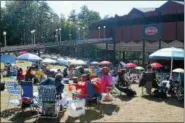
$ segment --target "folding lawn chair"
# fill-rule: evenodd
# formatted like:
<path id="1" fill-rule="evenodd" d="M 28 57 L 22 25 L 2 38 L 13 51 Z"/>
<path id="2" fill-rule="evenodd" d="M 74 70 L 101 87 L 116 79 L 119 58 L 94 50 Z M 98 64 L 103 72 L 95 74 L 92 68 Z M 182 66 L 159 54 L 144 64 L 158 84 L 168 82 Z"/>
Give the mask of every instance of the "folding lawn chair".
<path id="1" fill-rule="evenodd" d="M 40 85 L 39 90 L 39 97 L 38 102 L 41 109 L 41 112 L 40 115 L 38 111 L 38 118 L 56 118 L 58 117 L 59 109 L 59 96 L 56 95 L 56 87 L 52 85 Z"/>
<path id="2" fill-rule="evenodd" d="M 142 95 L 144 95 L 144 88 L 146 88 L 146 93 L 151 94 L 152 88 L 158 88 L 158 85 L 156 81 L 155 73 L 145 72 L 147 73 L 143 73 L 143 77 L 141 78 L 139 86 L 143 87 L 142 88 Z"/>
<path id="3" fill-rule="evenodd" d="M 7 102 L 8 106 L 7 106 L 8 108 L 9 104 L 14 104 L 18 105 L 19 103 L 18 97 L 19 99 L 21 96 L 21 91 L 18 83 L 16 82 L 6 82 L 6 86 L 9 94 L 8 97 L 8 104 Z M 16 97 L 18 99 L 11 99 L 12 97 Z"/>
<path id="4" fill-rule="evenodd" d="M 21 104 L 21 106 L 22 112 L 25 108 L 29 108 L 28 107 L 32 110 L 34 109 L 33 104 L 33 97 L 34 99 L 33 94 L 33 82 L 31 81 L 22 82 L 24 81 L 21 82 L 22 94 L 21 92 L 22 96 L 21 94 L 22 99 L 25 98 L 30 98 L 31 99 L 31 103 L 27 105 Z"/>

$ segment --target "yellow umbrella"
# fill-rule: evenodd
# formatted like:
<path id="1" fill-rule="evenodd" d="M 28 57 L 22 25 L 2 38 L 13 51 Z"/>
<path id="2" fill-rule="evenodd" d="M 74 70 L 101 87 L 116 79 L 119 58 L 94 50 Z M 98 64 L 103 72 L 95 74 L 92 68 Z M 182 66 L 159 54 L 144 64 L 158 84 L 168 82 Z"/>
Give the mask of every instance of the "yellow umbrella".
<path id="1" fill-rule="evenodd" d="M 145 70 L 143 67 L 139 66 L 138 66 L 134 69 L 139 70 Z"/>
<path id="2" fill-rule="evenodd" d="M 180 68 L 176 68 L 178 69 L 174 69 L 173 72 L 180 73 L 184 73 L 184 69 Z"/>

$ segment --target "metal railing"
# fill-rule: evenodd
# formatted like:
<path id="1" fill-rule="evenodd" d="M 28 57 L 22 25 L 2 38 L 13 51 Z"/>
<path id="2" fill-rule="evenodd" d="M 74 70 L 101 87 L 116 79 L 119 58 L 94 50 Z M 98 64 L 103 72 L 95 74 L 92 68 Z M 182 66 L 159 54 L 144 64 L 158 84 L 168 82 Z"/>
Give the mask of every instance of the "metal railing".
<path id="1" fill-rule="evenodd" d="M 39 49 L 47 48 L 48 47 L 52 47 L 64 45 L 75 45 L 88 44 L 99 43 L 103 43 L 107 42 L 112 43 L 113 39 L 111 38 L 101 38 L 99 39 L 92 39 L 82 40 L 78 41 L 80 40 L 76 40 L 68 41 L 70 40 L 63 41 L 51 42 L 43 43 L 33 44 L 25 45 L 11 46 L 1 47 L 0 50 L 1 53 L 6 52 L 11 52 L 23 50 Z"/>

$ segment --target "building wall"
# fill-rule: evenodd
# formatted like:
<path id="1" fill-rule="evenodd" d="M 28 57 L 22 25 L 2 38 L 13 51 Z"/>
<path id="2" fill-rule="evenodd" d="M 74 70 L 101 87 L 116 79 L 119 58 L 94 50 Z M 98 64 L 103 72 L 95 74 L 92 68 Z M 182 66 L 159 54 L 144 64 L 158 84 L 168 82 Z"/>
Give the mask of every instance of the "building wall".
<path id="1" fill-rule="evenodd" d="M 115 42 L 116 42 L 116 50 L 125 51 L 140 51 L 140 53 L 143 49 L 142 29 L 142 25 L 146 24 L 155 23 L 161 23 L 161 39 L 159 38 L 154 39 L 146 40 L 146 52 L 152 52 L 158 49 L 159 47 L 159 40 L 161 40 L 161 48 L 166 47 L 173 47 L 171 46 L 177 47 L 184 48 L 184 5 L 177 4 L 174 2 L 170 2 L 170 1 L 158 8 L 154 11 L 150 11 L 142 14 L 134 9 L 127 15 L 120 17 L 116 17 L 106 21 L 101 21 L 100 26 L 97 22 L 95 25 L 99 26 L 103 27 L 103 25 L 107 24 L 109 28 L 106 28 L 106 38 L 113 37 Z M 105 49 L 105 44 L 99 44 L 97 45 L 100 49 L 101 48 Z M 90 31 L 98 31 L 97 27 L 94 26 Z M 109 50 L 113 50 L 113 44 L 109 44 Z M 97 35 L 93 35 L 92 39 L 93 38 L 98 38 L 98 32 Z M 101 30 L 101 37 L 102 39 L 104 34 Z"/>

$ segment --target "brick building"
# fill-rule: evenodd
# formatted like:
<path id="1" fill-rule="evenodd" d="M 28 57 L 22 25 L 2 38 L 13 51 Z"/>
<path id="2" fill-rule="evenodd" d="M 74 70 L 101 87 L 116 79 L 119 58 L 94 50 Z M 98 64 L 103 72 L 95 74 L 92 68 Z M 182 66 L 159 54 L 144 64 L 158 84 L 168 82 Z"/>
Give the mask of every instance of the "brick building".
<path id="1" fill-rule="evenodd" d="M 184 2 L 168 0 L 166 3 L 161 6 L 157 8 L 133 8 L 127 15 L 121 16 L 116 16 L 113 18 L 111 18 L 94 23 L 89 26 L 89 38 L 113 38 L 113 42 L 115 42 L 115 46 L 114 44 L 108 44 L 108 50 L 114 50 L 123 52 L 126 51 L 141 52 L 146 54 L 142 57 L 144 57 L 144 61 L 147 61 L 148 55 L 149 54 L 161 48 L 170 47 L 177 47 L 185 49 L 184 48 Z M 159 24 L 160 26 L 159 30 L 160 32 L 160 36 L 147 39 L 143 38 L 143 26 L 145 25 L 149 25 L 152 24 Z M 97 44 L 98 47 L 102 49 L 106 49 L 106 45 L 107 44 L 103 43 L 101 44 Z M 105 29 L 102 27 L 106 26 L 106 28 Z"/>

